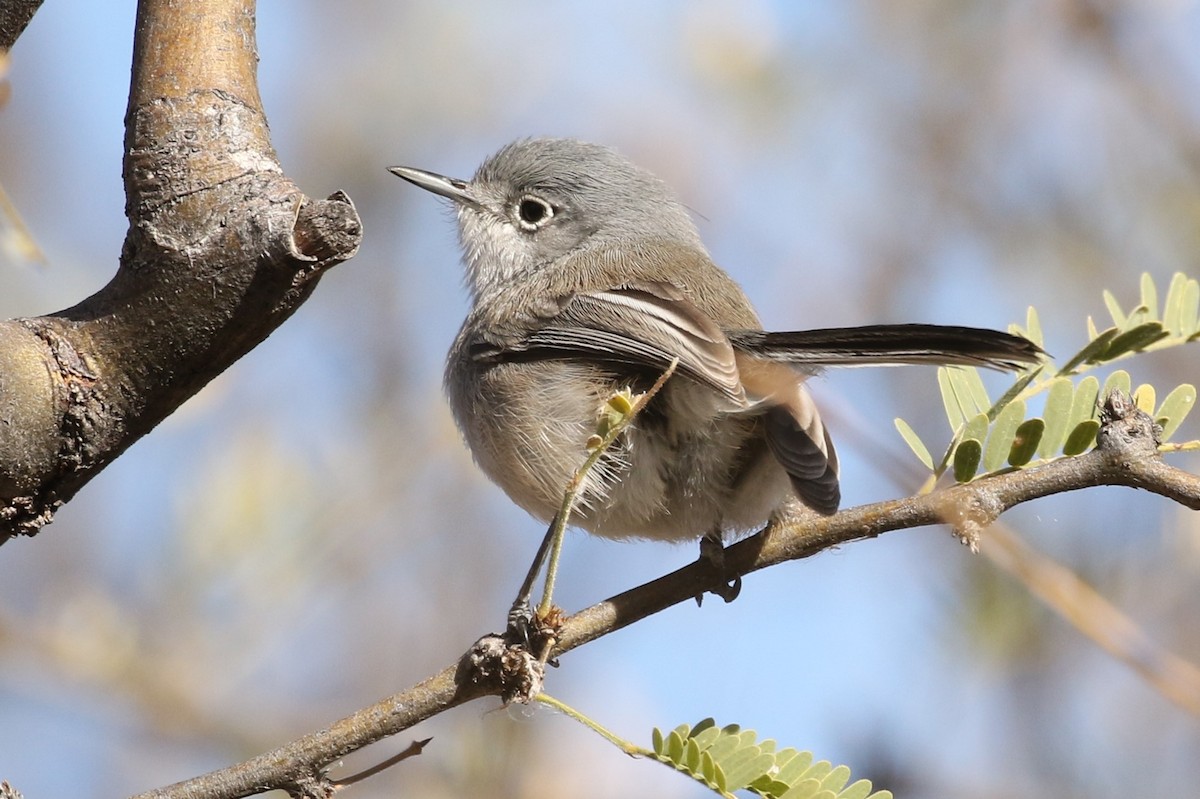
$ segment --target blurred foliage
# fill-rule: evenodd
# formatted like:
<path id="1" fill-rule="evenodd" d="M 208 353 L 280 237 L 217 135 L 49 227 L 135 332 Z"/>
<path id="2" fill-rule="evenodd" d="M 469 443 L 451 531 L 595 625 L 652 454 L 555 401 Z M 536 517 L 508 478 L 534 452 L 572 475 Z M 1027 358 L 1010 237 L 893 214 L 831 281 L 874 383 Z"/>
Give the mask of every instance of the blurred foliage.
<path id="1" fill-rule="evenodd" d="M 44 263 L 45 258 L 13 202 L 1 184 L 0 186 L 0 250 L 16 261 L 27 263 Z M 7 79 L 10 58 L 7 52 L 0 51 L 0 110 L 6 104 L 11 92 L 11 87 Z"/>

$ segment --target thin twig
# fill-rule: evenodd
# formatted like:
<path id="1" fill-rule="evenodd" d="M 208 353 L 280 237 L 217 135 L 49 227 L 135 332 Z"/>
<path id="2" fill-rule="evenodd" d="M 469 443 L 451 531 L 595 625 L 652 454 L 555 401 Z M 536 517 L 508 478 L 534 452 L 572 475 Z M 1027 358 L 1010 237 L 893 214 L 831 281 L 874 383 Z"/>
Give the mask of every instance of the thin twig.
<path id="1" fill-rule="evenodd" d="M 431 737 L 414 741 L 402 751 L 373 766 L 354 774 L 335 781 L 334 785 L 339 788 L 358 783 L 383 771 L 407 759 L 421 754 L 424 748 L 432 739 Z"/>
<path id="2" fill-rule="evenodd" d="M 569 705 L 547 694 L 542 691 L 534 700 L 553 708 L 590 729 L 632 757 L 652 756 L 654 753 L 623 738 Z"/>
<path id="3" fill-rule="evenodd" d="M 587 474 L 648 403 L 662 388 L 675 371 L 680 360 L 675 357 L 647 392 L 642 394 L 632 403 L 632 407 L 617 420 L 593 447 L 590 454 L 575 472 L 565 491 L 562 506 L 554 521 L 555 527 L 548 562 L 544 593 L 537 612 L 540 617 L 548 616 L 550 610 L 564 534 L 584 479 Z"/>

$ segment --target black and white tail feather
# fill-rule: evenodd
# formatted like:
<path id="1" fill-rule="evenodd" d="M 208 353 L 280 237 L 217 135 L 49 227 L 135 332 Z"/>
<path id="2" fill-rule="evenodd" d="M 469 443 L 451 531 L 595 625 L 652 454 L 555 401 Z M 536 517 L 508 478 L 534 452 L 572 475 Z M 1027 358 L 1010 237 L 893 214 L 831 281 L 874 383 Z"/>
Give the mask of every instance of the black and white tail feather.
<path id="1" fill-rule="evenodd" d="M 1003 370 L 1020 370 L 1037 360 L 1042 354 L 1040 349 L 1027 339 L 998 331 L 968 327 L 919 324 L 896 324 L 781 332 L 750 330 L 727 331 L 726 335 L 735 348 L 773 360 L 786 362 L 801 367 L 845 367 L 918 364 L 964 365 Z"/>

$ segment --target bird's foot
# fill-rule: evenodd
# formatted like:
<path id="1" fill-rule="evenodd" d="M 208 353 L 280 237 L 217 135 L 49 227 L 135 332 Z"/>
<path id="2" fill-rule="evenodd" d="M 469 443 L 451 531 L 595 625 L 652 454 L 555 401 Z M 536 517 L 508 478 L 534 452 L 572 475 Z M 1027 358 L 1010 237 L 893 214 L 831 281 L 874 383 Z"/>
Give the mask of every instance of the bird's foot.
<path id="1" fill-rule="evenodd" d="M 696 596 L 697 605 L 701 605 L 704 593 L 711 593 L 721 598 L 727 603 L 732 602 L 740 593 L 742 582 L 741 575 L 734 574 L 731 578 L 725 556 L 725 548 L 719 531 L 705 535 L 700 541 L 700 561 L 707 564 L 717 576 L 715 584 Z"/>

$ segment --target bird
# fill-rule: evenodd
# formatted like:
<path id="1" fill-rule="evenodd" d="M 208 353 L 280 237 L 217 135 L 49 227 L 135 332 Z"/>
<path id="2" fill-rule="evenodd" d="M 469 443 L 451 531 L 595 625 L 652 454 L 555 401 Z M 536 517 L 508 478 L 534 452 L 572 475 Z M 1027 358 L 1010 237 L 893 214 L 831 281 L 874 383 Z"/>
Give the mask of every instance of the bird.
<path id="1" fill-rule="evenodd" d="M 882 364 L 961 364 L 1016 371 L 1038 362 L 1044 353 L 1029 340 L 1001 331 L 959 326 L 900 324 L 767 332 L 741 287 L 713 261 L 688 210 L 662 180 L 609 147 L 568 138 L 534 137 L 511 142 L 483 161 L 469 181 L 411 167 L 390 167 L 392 173 L 453 203 L 471 306 L 447 356 L 444 384 L 454 419 L 476 463 L 512 500 L 542 522 L 559 512 L 565 487 L 582 461 L 600 410 L 615 391 L 644 391 L 675 362 L 675 373 L 584 479 L 569 523 L 604 538 L 724 542 L 754 530 L 786 513 L 835 514 L 841 499 L 835 444 L 805 381 L 825 367 Z"/>

